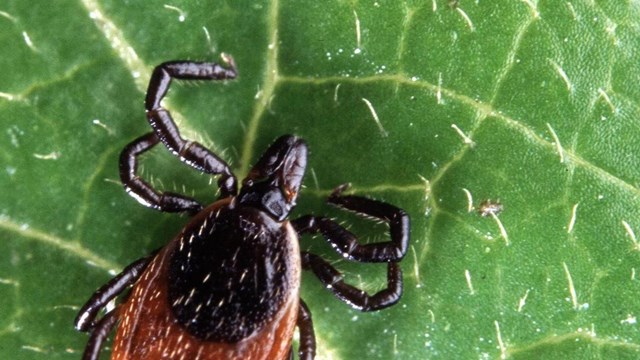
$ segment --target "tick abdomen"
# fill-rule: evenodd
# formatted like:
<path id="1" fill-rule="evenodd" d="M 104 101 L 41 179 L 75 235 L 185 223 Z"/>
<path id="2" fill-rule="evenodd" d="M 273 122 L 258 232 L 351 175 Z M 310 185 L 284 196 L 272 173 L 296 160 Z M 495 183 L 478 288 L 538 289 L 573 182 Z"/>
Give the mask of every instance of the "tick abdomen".
<path id="1" fill-rule="evenodd" d="M 232 201 L 225 199 L 214 204 L 193 219 L 180 235 L 160 252 L 149 265 L 146 272 L 135 285 L 127 302 L 121 305 L 121 323 L 114 344 L 113 359 L 254 359 L 284 359 L 289 352 L 299 306 L 300 260 L 296 234 L 288 222 L 278 223 L 257 210 L 249 208 L 229 208 Z M 228 242 L 242 242 L 230 247 Z"/>
<path id="2" fill-rule="evenodd" d="M 297 294 L 299 278 L 299 253 L 297 249 L 297 236 L 287 230 L 288 223 L 279 223 L 261 211 L 250 207 L 224 206 L 206 211 L 183 230 L 169 261 L 168 276 L 168 297 L 172 312 L 178 321 L 193 335 L 205 340 L 234 343 L 250 335 L 268 322 L 293 292 Z"/>

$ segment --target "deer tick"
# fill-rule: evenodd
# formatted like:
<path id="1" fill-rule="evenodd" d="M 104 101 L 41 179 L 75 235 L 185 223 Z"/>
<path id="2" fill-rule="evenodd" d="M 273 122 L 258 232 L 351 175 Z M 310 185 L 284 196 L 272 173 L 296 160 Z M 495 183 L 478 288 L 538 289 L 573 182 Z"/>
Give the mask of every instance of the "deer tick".
<path id="1" fill-rule="evenodd" d="M 82 359 L 97 359 L 109 333 L 118 324 L 110 359 L 226 359 L 278 360 L 293 358 L 292 339 L 296 326 L 300 337 L 298 353 L 300 359 L 314 359 L 316 350 L 315 338 L 310 311 L 299 297 L 301 270 L 311 270 L 326 287 L 341 300 L 361 311 L 378 310 L 395 304 L 402 295 L 402 274 L 398 264 L 408 250 L 410 219 L 403 210 L 389 204 L 362 197 L 342 194 L 347 185 L 337 186 L 327 199 L 330 204 L 389 224 L 390 241 L 360 244 L 356 236 L 329 218 L 307 215 L 291 220 L 287 220 L 300 190 L 307 163 L 307 143 L 294 135 L 282 135 L 265 152 L 243 180 L 239 192 L 237 181 L 226 162 L 198 142 L 184 139 L 169 112 L 161 106 L 161 101 L 169 89 L 172 79 L 223 80 L 236 78 L 237 72 L 233 59 L 226 56 L 223 64 L 183 61 L 165 62 L 154 69 L 147 92 L 145 104 L 147 118 L 153 130 L 130 143 L 121 153 L 119 169 L 121 180 L 127 192 L 143 205 L 165 212 L 182 212 L 191 215 L 190 221 L 166 246 L 126 267 L 121 273 L 97 290 L 80 310 L 75 322 L 76 329 L 91 334 Z M 202 172 L 219 176 L 220 199 L 205 207 L 192 197 L 155 189 L 137 174 L 139 156 L 161 142 L 183 162 Z M 320 256 L 299 249 L 298 240 L 300 234 L 321 234 L 340 255 L 347 259 L 360 262 L 379 262 L 387 264 L 387 287 L 372 295 L 344 282 L 341 273 Z M 130 287 L 130 292 L 114 309 L 106 310 L 107 304 Z M 107 312 L 99 318 L 101 310 Z"/>

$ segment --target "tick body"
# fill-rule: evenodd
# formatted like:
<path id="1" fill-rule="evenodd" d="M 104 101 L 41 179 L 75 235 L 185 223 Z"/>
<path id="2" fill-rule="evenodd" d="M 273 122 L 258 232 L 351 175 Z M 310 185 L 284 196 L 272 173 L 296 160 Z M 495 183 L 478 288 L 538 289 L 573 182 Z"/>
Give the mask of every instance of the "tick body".
<path id="1" fill-rule="evenodd" d="M 111 358 L 119 360 L 166 359 L 239 360 L 281 360 L 293 358 L 292 339 L 296 326 L 300 333 L 299 359 L 311 360 L 315 355 L 315 339 L 310 312 L 299 296 L 301 270 L 311 270 L 327 288 L 343 301 L 362 311 L 378 310 L 395 304 L 402 295 L 402 276 L 398 263 L 405 255 L 409 240 L 409 217 L 403 210 L 385 203 L 361 197 L 341 194 L 347 186 L 338 186 L 327 200 L 330 204 L 389 223 L 390 241 L 360 245 L 356 236 L 331 219 L 308 215 L 289 221 L 288 217 L 300 190 L 307 161 L 307 144 L 292 134 L 280 137 L 268 148 L 243 181 L 239 192 L 236 179 L 225 162 L 199 143 L 183 139 L 168 111 L 160 106 L 172 79 L 220 80 L 236 78 L 236 70 L 232 58 L 226 57 L 226 65 L 180 61 L 163 63 L 154 70 L 145 101 L 147 118 L 154 130 L 126 146 L 120 156 L 120 175 L 126 191 L 144 205 L 166 212 L 185 212 L 193 217 L 178 235 L 165 246 L 147 257 L 137 260 L 97 291 L 81 309 L 75 321 L 76 329 L 91 334 L 82 360 L 98 360 L 104 342 L 113 328 L 117 326 Z M 180 194 L 158 191 L 136 174 L 139 156 L 160 142 L 187 164 L 200 171 L 219 176 L 220 199 L 206 208 L 193 198 Z M 299 249 L 298 238 L 304 233 L 321 234 L 346 260 L 387 263 L 387 287 L 372 295 L 344 282 L 341 273 L 320 256 Z M 130 288 L 130 292 L 122 302 L 99 318 L 108 303 Z"/>

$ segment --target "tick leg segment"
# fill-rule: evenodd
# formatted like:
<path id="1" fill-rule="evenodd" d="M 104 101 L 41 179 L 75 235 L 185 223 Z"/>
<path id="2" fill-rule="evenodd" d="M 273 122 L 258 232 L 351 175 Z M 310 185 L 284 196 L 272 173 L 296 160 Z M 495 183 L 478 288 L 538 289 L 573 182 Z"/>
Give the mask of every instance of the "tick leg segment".
<path id="1" fill-rule="evenodd" d="M 94 328 L 95 323 L 95 319 L 99 311 L 107 305 L 107 303 L 120 294 L 125 289 L 137 281 L 152 258 L 153 255 L 138 260 L 128 266 L 119 274 L 97 290 L 87 302 L 80 310 L 76 318 L 74 323 L 77 330 L 85 332 Z M 92 334 L 98 331 L 97 328 L 101 325 L 97 325 Z M 100 322 L 101 324 L 107 316 L 106 314 Z"/>
<path id="2" fill-rule="evenodd" d="M 227 63 L 228 68 L 219 65 L 215 63 L 184 61 L 173 61 L 165 62 L 155 67 L 149 85 L 146 97 L 145 104 L 147 111 L 160 108 L 160 102 L 169 89 L 172 78 L 190 80 L 220 80 L 235 79 L 237 75 L 237 69 L 234 61 L 231 56 L 225 55 L 222 59 Z"/>
<path id="3" fill-rule="evenodd" d="M 194 214 L 202 210 L 203 206 L 193 198 L 170 192 L 161 192 L 157 191 L 137 174 L 138 158 L 141 154 L 149 150 L 159 142 L 157 135 L 153 131 L 135 140 L 126 146 L 121 153 L 119 167 L 120 177 L 126 191 L 143 205 L 165 212 L 187 212 Z"/>
<path id="4" fill-rule="evenodd" d="M 82 360 L 98 360 L 103 343 L 115 325 L 118 319 L 114 310 L 106 314 L 98 323 L 91 333 L 90 338 L 85 348 L 83 355 Z"/>
<path id="5" fill-rule="evenodd" d="M 364 216 L 384 221 L 389 224 L 390 235 L 391 241 L 368 244 L 360 244 L 355 235 L 331 219 L 309 215 L 303 216 L 291 222 L 293 226 L 299 234 L 308 233 L 321 233 L 334 249 L 347 259 L 363 262 L 398 262 L 403 258 L 407 251 L 409 241 L 410 223 L 409 216 L 401 209 L 386 203 L 352 195 L 341 196 L 341 192 L 345 190 L 348 185 L 344 184 L 335 189 L 328 199 L 329 203 Z"/>
<path id="6" fill-rule="evenodd" d="M 315 357 L 316 349 L 316 345 L 311 313 L 306 304 L 300 299 L 299 315 L 298 316 L 297 325 L 300 334 L 299 345 L 299 360 L 313 360 Z"/>
<path id="7" fill-rule="evenodd" d="M 364 291 L 346 283 L 343 280 L 342 274 L 326 261 L 317 255 L 306 252 L 301 252 L 303 270 L 312 270 L 322 283 L 341 300 L 347 303 L 357 310 L 366 311 L 373 311 L 382 309 L 391 306 L 398 302 L 402 294 L 402 273 L 397 263 L 393 262 L 388 262 L 387 279 L 387 288 L 380 291 L 373 295 L 369 295 Z"/>
<path id="8" fill-rule="evenodd" d="M 165 62 L 154 69 L 149 85 L 145 102 L 148 120 L 160 141 L 184 162 L 197 169 L 208 174 L 221 175 L 218 181 L 222 198 L 237 194 L 237 180 L 233 175 L 227 163 L 198 142 L 188 141 L 182 138 L 178 128 L 168 111 L 161 107 L 161 101 L 169 89 L 172 79 L 215 80 L 233 79 L 238 75 L 232 57 L 223 58 L 229 64 L 228 68 L 212 63 L 181 61 Z"/>

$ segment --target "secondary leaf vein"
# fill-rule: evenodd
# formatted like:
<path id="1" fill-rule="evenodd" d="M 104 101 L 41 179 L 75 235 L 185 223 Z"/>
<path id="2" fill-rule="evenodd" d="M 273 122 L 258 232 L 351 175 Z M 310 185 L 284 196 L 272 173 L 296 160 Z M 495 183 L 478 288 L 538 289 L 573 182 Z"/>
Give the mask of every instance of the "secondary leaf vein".
<path id="1" fill-rule="evenodd" d="M 16 223 L 7 217 L 0 217 L 0 228 L 19 235 L 25 238 L 32 239 L 47 244 L 86 261 L 101 269 L 108 271 L 113 271 L 122 268 L 122 266 L 104 259 L 83 247 L 79 243 L 63 239 L 58 237 L 30 227 Z"/>

